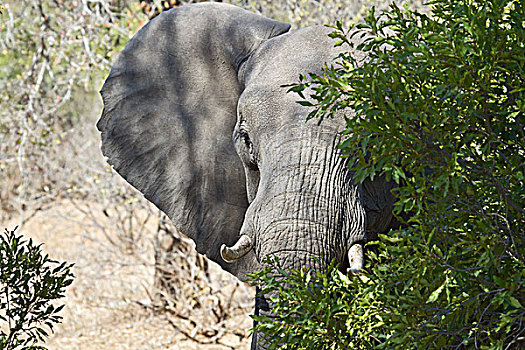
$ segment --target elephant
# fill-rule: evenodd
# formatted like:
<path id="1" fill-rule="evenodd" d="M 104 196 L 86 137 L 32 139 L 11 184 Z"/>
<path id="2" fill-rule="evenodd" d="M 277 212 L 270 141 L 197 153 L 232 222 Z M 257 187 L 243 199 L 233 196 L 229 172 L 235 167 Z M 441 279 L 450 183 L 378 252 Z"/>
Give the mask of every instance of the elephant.
<path id="1" fill-rule="evenodd" d="M 266 257 L 275 256 L 286 269 L 303 267 L 321 268 L 334 260 L 343 268 L 357 273 L 363 265 L 363 243 L 378 233 L 387 232 L 396 222 L 391 210 L 395 199 L 391 192 L 393 184 L 380 177 L 360 183 L 354 180 L 345 158 L 341 158 L 337 147 L 345 121 L 342 115 L 319 122 L 306 121 L 312 107 L 297 103 L 297 96 L 287 92 L 285 85 L 298 81 L 299 75 L 310 72 L 318 74 L 342 51 L 328 35 L 332 30 L 322 25 L 291 30 L 290 25 L 259 15 L 229 4 L 212 2 L 186 5 L 164 12 L 149 22 L 129 41 L 116 60 L 101 90 L 104 108 L 97 126 L 101 134 L 103 154 L 118 173 L 170 218 L 175 227 L 193 240 L 198 251 L 241 280 L 250 272 L 264 268 Z M 270 312 L 264 295 L 256 298 L 256 312 Z M 262 349 L 261 335 L 253 334 L 252 349 Z M 355 114 L 351 111 L 343 111 L 348 119 Z"/>

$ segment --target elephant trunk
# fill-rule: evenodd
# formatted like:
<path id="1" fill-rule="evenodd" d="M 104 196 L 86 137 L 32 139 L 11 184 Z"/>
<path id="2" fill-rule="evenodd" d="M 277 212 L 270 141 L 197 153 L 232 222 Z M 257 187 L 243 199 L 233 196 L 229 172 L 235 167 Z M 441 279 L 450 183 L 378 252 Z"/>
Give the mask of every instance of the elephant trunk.
<path id="1" fill-rule="evenodd" d="M 361 195 L 360 185 L 353 182 L 345 160 L 340 158 L 335 147 L 340 138 L 333 135 L 309 133 L 308 137 L 303 137 L 279 146 L 280 152 L 269 152 L 270 156 L 266 160 L 272 167 L 262 167 L 258 193 L 246 217 L 251 223 L 250 231 L 254 234 L 256 255 L 262 260 L 269 255 L 276 255 L 286 268 L 298 268 L 304 266 L 324 268 L 316 265 L 318 260 L 323 265 L 329 264 L 334 259 L 339 263 L 346 263 L 349 250 L 356 243 L 365 239 L 366 223 L 366 215 Z M 357 248 L 353 248 L 355 253 L 359 253 Z M 360 268 L 357 263 L 356 269 Z"/>
<path id="2" fill-rule="evenodd" d="M 281 266 L 286 270 L 307 267 L 317 270 L 323 269 L 333 260 L 357 273 L 363 266 L 363 251 L 360 242 L 364 240 L 366 229 L 366 215 L 362 198 L 360 185 L 353 182 L 345 160 L 337 154 L 336 146 L 339 140 L 335 133 L 315 133 L 307 128 L 303 128 L 305 135 L 300 135 L 267 151 L 262 159 L 261 175 L 257 193 L 246 214 L 241 234 L 249 233 L 254 239 L 254 252 L 260 263 L 270 256 L 277 257 Z M 256 301 L 256 313 L 271 316 L 271 295 L 258 295 Z M 254 333 L 253 349 L 264 349 L 264 334 Z M 349 264 L 347 258 L 353 262 Z"/>

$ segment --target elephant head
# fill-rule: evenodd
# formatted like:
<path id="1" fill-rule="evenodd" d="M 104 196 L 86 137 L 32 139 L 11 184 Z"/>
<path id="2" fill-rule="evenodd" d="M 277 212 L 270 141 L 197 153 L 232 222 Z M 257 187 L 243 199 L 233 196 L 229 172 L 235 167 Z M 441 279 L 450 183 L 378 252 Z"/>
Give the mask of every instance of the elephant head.
<path id="1" fill-rule="evenodd" d="M 359 270 L 362 260 L 362 248 L 358 244 L 374 233 L 387 230 L 392 223 L 391 209 L 394 199 L 390 193 L 391 184 L 382 179 L 356 184 L 344 160 L 338 156 L 339 131 L 344 127 L 344 118 L 325 119 L 320 125 L 305 120 L 311 108 L 296 103 L 296 96 L 289 94 L 283 85 L 297 81 L 299 75 L 309 72 L 321 73 L 326 62 L 330 62 L 339 52 L 330 38 L 328 28 L 316 26 L 291 31 L 289 25 L 223 3 L 201 3 L 180 7 L 163 13 L 148 23 L 132 38 L 118 57 L 101 91 L 104 102 L 103 114 L 97 125 L 102 134 L 102 150 L 116 171 L 168 216 L 177 228 L 195 241 L 197 250 L 242 280 L 246 273 L 261 268 L 265 257 L 275 254 L 285 268 L 297 268 L 304 265 L 315 267 L 335 259 L 344 266 Z"/>

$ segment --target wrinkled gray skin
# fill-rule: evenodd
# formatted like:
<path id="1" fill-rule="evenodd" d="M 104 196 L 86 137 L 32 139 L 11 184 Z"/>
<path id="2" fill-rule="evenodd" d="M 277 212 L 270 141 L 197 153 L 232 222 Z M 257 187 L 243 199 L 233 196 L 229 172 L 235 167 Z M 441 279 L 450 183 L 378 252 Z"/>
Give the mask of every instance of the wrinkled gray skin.
<path id="1" fill-rule="evenodd" d="M 343 118 L 325 120 L 319 127 L 315 121 L 305 122 L 310 109 L 296 103 L 297 96 L 288 93 L 281 85 L 296 82 L 300 73 L 321 72 L 325 62 L 329 62 L 339 53 L 327 35 L 331 30 L 321 26 L 290 31 L 290 26 L 226 4 L 218 3 L 199 3 L 170 10 L 152 20 L 131 39 L 116 61 L 102 89 L 105 110 L 96 127 L 102 132 L 102 150 L 116 171 L 170 217 L 176 227 L 195 241 L 197 250 L 243 280 L 247 272 L 262 268 L 262 261 L 269 255 L 277 255 L 285 268 L 296 268 L 303 265 L 319 267 L 316 258 L 324 265 L 333 259 L 348 267 L 347 253 L 354 243 L 364 241 L 376 233 L 385 231 L 393 224 L 391 186 L 382 179 L 360 185 L 354 183 L 344 161 L 337 154 L 338 133 L 344 126 Z M 220 256 L 221 244 L 232 246 L 242 234 L 250 237 L 254 246 L 244 257 L 227 264 Z M 257 312 L 268 312 L 265 299 L 256 302 Z M 252 349 L 262 349 L 259 334 L 253 337 Z"/>

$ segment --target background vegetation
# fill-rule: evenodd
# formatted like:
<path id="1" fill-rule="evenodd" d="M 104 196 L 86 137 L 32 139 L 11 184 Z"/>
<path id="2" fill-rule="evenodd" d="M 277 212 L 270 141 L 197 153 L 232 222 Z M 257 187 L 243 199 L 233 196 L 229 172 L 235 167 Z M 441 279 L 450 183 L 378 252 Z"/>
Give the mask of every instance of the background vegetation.
<path id="1" fill-rule="evenodd" d="M 267 282 L 267 290 L 280 288 L 280 295 L 274 308 L 277 318 L 258 317 L 258 328 L 271 335 L 272 348 L 285 339 L 285 349 L 366 349 L 370 348 L 391 349 L 519 349 L 525 345 L 525 134 L 525 14 L 523 2 L 511 0 L 474 1 L 437 1 L 428 15 L 413 11 L 403 11 L 395 6 L 381 14 L 372 10 L 364 22 L 349 32 L 339 22 L 332 36 L 349 49 L 324 76 L 306 75 L 292 90 L 310 98 L 305 101 L 317 108 L 309 117 L 322 119 L 332 116 L 335 110 L 350 108 L 356 113 L 347 114 L 345 136 L 339 146 L 359 181 L 383 175 L 397 183 L 395 213 L 408 218 L 404 228 L 379 236 L 379 240 L 369 243 L 369 260 L 364 273 L 351 280 L 332 266 L 325 273 L 291 272 L 269 269 L 253 277 Z M 367 59 L 358 63 L 354 52 L 365 52 Z M 293 287 L 285 290 L 281 285 L 283 280 Z M 355 38 L 364 39 L 358 45 Z"/>

